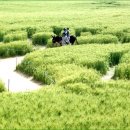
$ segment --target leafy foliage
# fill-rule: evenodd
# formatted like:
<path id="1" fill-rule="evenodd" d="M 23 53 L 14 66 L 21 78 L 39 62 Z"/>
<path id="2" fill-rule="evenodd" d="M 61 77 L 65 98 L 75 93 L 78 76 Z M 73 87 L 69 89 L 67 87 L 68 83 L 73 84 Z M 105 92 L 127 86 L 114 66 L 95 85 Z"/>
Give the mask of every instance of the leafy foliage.
<path id="1" fill-rule="evenodd" d="M 93 44 L 95 45 L 86 45 L 88 46 L 83 45 L 73 46 L 73 48 L 70 46 L 59 48 L 47 49 L 43 51 L 37 51 L 32 53 L 26 57 L 25 58 L 23 62 L 16 68 L 19 70 L 29 75 L 34 76 L 35 79 L 40 81 L 46 84 L 57 83 L 61 81 L 63 79 L 68 77 L 69 76 L 71 77 L 76 76 L 75 74 L 77 73 L 77 77 L 79 77 L 82 71 L 87 74 L 87 71 L 90 72 L 86 70 L 91 68 L 96 70 L 102 74 L 104 74 L 108 71 L 109 64 L 113 65 L 118 64 L 123 54 L 127 52 L 130 48 L 129 44 L 124 44 L 123 47 L 120 45 L 114 45 L 114 44 L 106 46 L 107 45 L 97 45 Z M 96 72 L 91 71 L 92 76 L 93 78 L 95 74 L 96 76 Z"/>
<path id="2" fill-rule="evenodd" d="M 26 43 L 28 42 L 20 41 L 18 42 L 14 42 L 7 44 L 0 44 L 0 57 L 9 57 L 19 55 L 25 55 L 25 54 L 30 52 L 33 51 L 33 47 L 30 45 Z"/>
<path id="3" fill-rule="evenodd" d="M 84 27 L 80 28 L 76 28 L 75 31 L 75 35 L 77 36 L 81 36 L 81 33 L 84 32 L 89 32 L 94 35 L 101 32 L 101 28 L 95 28 L 87 27 Z"/>
<path id="4" fill-rule="evenodd" d="M 130 52 L 126 53 L 126 54 L 122 56 L 120 63 L 116 68 L 114 77 L 116 78 L 114 79 L 128 79 L 129 81 L 130 77 L 130 61 L 129 56 L 130 58 Z"/>
<path id="5" fill-rule="evenodd" d="M 129 13 L 130 9 L 130 2 L 122 0 L 92 0 L 77 0 L 73 1 L 67 0 L 66 1 L 62 0 L 53 1 L 49 0 L 45 2 L 44 0 L 36 1 L 32 0 L 20 1 L 6 0 L 8 1 L 0 1 L 0 32 L 4 32 L 0 37 L 1 41 L 3 41 L 3 36 L 8 35 L 12 32 L 24 31 L 26 34 L 28 26 L 29 27 L 37 28 L 37 32 L 49 32 L 50 34 L 54 31 L 52 27 L 55 26 L 59 28 L 68 26 L 71 30 L 75 30 L 76 36 L 85 36 L 81 40 L 83 44 L 87 42 L 86 38 L 87 36 L 89 41 L 94 39 L 98 44 L 73 46 L 54 48 L 34 52 L 27 55 L 22 64 L 17 67 L 20 71 L 32 76 L 37 80 L 49 85 L 36 92 L 28 93 L 21 93 L 15 94 L 4 92 L 0 94 L 0 129 L 130 129 L 130 113 L 129 111 L 130 105 L 129 101 L 130 97 L 130 83 L 128 79 L 129 75 L 129 56 L 128 52 L 130 49 L 129 43 L 120 45 L 116 44 L 98 45 L 102 43 L 124 43 L 129 42 L 130 24 L 130 17 Z M 108 69 L 109 65 L 117 65 L 116 70 L 121 67 L 121 71 L 117 71 L 121 76 L 121 80 L 111 81 L 106 83 L 100 81 L 102 74 L 105 74 Z M 0 52 L 2 56 L 13 56 L 19 52 L 15 50 L 24 50 L 22 45 L 18 43 L 17 48 L 12 42 L 7 45 L 0 43 Z M 33 33 L 33 29 L 29 29 L 28 33 L 28 37 L 32 37 Z M 59 34 L 61 30 L 56 28 L 55 34 Z M 51 40 L 49 39 L 46 43 L 51 47 Z M 41 36 L 37 41 L 41 41 Z M 7 50 L 11 47 L 12 51 Z M 25 48 L 28 46 L 26 43 Z M 116 78 L 118 79 L 118 74 Z"/>
<path id="6" fill-rule="evenodd" d="M 37 33 L 33 35 L 32 39 L 32 43 L 35 45 L 38 45 L 36 44 L 41 45 L 46 45 L 48 41 L 48 39 L 52 36 L 50 34 L 44 33 Z"/>
<path id="7" fill-rule="evenodd" d="M 29 27 L 28 26 L 26 30 L 27 32 L 27 36 L 28 38 L 32 38 L 33 34 L 35 34 L 36 30 L 36 28 Z"/>
<path id="8" fill-rule="evenodd" d="M 64 29 L 61 27 L 59 27 L 53 26 L 53 33 L 59 36 L 61 35 L 61 31 Z"/>
<path id="9" fill-rule="evenodd" d="M 129 81 L 130 77 L 130 64 L 122 63 L 121 65 L 120 63 L 116 69 L 114 77 L 117 79 L 128 79 Z"/>
<path id="10" fill-rule="evenodd" d="M 130 33 L 125 33 L 123 39 L 122 38 L 122 43 L 129 43 L 130 41 Z"/>
<path id="11" fill-rule="evenodd" d="M 79 44 L 83 44 L 96 43 L 103 44 L 114 43 L 118 43 L 118 38 L 115 36 L 111 35 L 107 35 L 97 34 L 99 35 L 94 35 L 82 36 L 78 38 Z"/>
<path id="12" fill-rule="evenodd" d="M 14 33 L 13 33 L 5 35 L 3 39 L 4 43 L 8 43 L 14 41 L 23 40 L 27 39 L 27 37 L 26 33 L 16 32 Z"/>
<path id="13" fill-rule="evenodd" d="M 0 94 L 0 111 L 1 123 L 0 128 L 3 129 L 3 128 L 8 129 L 8 128 L 13 129 L 22 129 L 20 128 L 29 129 L 27 128 L 34 129 L 74 129 L 105 129 L 103 128 L 109 129 L 113 129 L 117 128 L 124 129 L 129 129 L 129 115 L 130 117 L 129 109 L 130 105 L 128 102 L 130 97 L 129 92 L 130 88 L 129 86 L 129 82 L 111 82 L 107 84 L 98 83 L 98 85 L 93 88 L 88 85 L 81 83 L 68 84 L 62 89 L 57 86 L 52 86 L 44 88 L 39 91 L 31 93 L 17 93 L 19 94 L 4 93 Z"/>
<path id="14" fill-rule="evenodd" d="M 1 31 L 0 32 L 0 42 L 2 42 L 5 34 L 5 32 Z"/>

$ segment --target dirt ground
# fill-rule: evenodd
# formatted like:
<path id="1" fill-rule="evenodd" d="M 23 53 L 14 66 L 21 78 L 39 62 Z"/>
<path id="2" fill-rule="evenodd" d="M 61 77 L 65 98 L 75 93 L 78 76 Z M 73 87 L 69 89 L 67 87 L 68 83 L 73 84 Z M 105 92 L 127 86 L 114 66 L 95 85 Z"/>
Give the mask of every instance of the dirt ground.
<path id="1" fill-rule="evenodd" d="M 27 77 L 15 71 L 16 67 L 17 64 L 21 63 L 22 59 L 23 61 L 24 56 L 20 57 L 17 57 L 4 59 L 0 59 L 0 79 L 4 82 L 7 89 L 8 90 L 11 92 L 24 92 L 29 91 L 36 90 L 40 88 L 40 84 L 34 82 L 31 77 Z"/>

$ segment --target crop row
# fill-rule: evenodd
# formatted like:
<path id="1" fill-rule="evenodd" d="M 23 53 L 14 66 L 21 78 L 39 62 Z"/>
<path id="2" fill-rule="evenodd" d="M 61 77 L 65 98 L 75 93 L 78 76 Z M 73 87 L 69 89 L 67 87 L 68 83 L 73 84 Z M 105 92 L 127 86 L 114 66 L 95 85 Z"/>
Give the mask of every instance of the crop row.
<path id="1" fill-rule="evenodd" d="M 30 54 L 26 56 L 24 60 L 17 68 L 19 70 L 27 74 L 32 76 L 37 80 L 41 81 L 46 84 L 56 83 L 61 81 L 69 76 L 70 80 L 73 76 L 74 80 L 77 77 L 82 77 L 80 75 L 83 71 L 83 75 L 87 75 L 91 74 L 90 82 L 93 81 L 93 77 L 97 75 L 104 74 L 107 72 L 109 66 L 118 64 L 123 54 L 127 53 L 130 47 L 129 44 L 119 45 L 113 45 L 115 44 L 107 45 L 98 45 L 94 44 L 96 45 L 87 45 L 72 46 L 74 47 L 69 46 L 60 48 L 46 49 L 43 51 L 37 51 Z M 97 71 L 94 72 L 92 69 L 89 74 L 88 73 L 88 69 L 91 68 Z"/>
<path id="2" fill-rule="evenodd" d="M 30 52 L 34 50 L 33 49 L 32 45 L 28 44 L 26 41 L 16 41 L 18 42 L 13 42 L 9 44 L 0 44 L 0 57 L 3 57 L 1 58 L 5 57 L 9 57 L 19 55 L 20 56 L 21 55 L 25 55 L 25 54 Z"/>
<path id="3" fill-rule="evenodd" d="M 69 84 L 63 88 L 57 86 L 45 87 L 39 91 L 30 93 L 20 93 L 16 94 L 4 93 L 0 94 L 0 114 L 1 120 L 0 129 L 19 129 L 23 128 L 28 129 L 28 128 L 32 129 L 36 128 L 37 129 L 77 129 L 117 129 L 130 129 L 129 122 L 129 117 L 130 115 L 129 110 L 130 106 L 129 102 L 130 94 L 129 95 L 130 89 L 129 82 L 121 82 L 111 82 L 108 84 L 102 83 L 98 83 L 98 85 L 94 87 L 90 87 L 90 86 L 83 83 L 79 83 Z"/>
<path id="4" fill-rule="evenodd" d="M 130 77 L 130 52 L 129 52 L 124 55 L 122 57 L 120 61 L 120 64 L 116 67 L 115 76 L 116 79 L 128 79 L 129 81 Z"/>
<path id="5" fill-rule="evenodd" d="M 97 43 L 101 44 L 112 43 L 120 43 L 118 42 L 125 43 L 129 43 L 130 41 L 130 34 L 129 29 L 116 30 L 104 29 L 93 27 L 94 28 L 86 27 L 81 27 L 83 28 L 78 28 L 72 29 L 70 33 L 78 37 L 79 44 Z M 58 27 L 54 26 L 51 31 L 49 30 L 45 32 L 45 30 L 39 30 L 35 28 L 37 27 L 28 27 L 23 31 L 7 32 L 0 31 L 0 41 L 2 41 L 6 43 L 9 42 L 19 40 L 24 40 L 28 38 L 32 38 L 33 45 L 34 44 L 46 45 L 48 42 L 48 46 L 52 46 L 49 44 L 52 44 L 52 41 L 49 40 L 53 34 L 61 36 L 61 33 L 63 29 L 62 27 Z"/>

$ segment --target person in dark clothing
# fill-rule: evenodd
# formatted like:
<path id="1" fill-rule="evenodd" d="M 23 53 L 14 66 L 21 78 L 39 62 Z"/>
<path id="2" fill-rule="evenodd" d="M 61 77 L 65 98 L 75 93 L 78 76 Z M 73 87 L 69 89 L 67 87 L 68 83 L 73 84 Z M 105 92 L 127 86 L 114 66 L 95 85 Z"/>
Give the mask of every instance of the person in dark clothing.
<path id="1" fill-rule="evenodd" d="M 67 28 L 67 36 L 70 40 L 70 35 L 69 28 Z"/>
<path id="2" fill-rule="evenodd" d="M 68 45 L 70 42 L 70 35 L 69 28 L 64 28 L 64 30 L 62 34 L 62 43 L 64 46 L 67 42 Z"/>

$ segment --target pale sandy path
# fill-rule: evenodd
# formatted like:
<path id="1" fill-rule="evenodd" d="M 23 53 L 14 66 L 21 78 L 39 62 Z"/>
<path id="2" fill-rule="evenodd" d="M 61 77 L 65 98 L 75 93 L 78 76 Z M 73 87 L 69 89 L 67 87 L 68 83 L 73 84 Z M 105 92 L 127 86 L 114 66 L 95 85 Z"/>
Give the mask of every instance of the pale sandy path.
<path id="1" fill-rule="evenodd" d="M 111 68 L 109 68 L 109 69 L 106 74 L 107 75 L 105 75 L 100 79 L 103 81 L 107 81 L 111 80 L 114 75 L 115 71 L 115 66 Z"/>
<path id="2" fill-rule="evenodd" d="M 24 56 L 22 56 L 22 57 L 2 59 L 0 59 L 0 79 L 4 82 L 7 89 L 9 88 L 9 91 L 12 92 L 24 92 L 29 91 L 36 90 L 40 88 L 40 84 L 36 83 L 31 80 L 31 78 L 26 77 L 21 74 L 20 74 L 16 72 L 15 73 L 16 65 L 16 64 L 20 63 L 23 60 Z"/>

